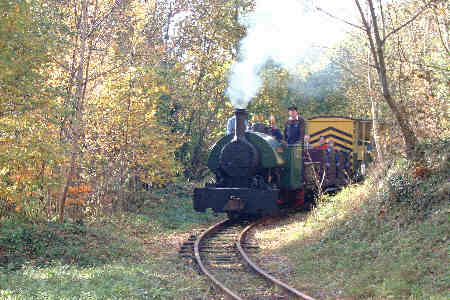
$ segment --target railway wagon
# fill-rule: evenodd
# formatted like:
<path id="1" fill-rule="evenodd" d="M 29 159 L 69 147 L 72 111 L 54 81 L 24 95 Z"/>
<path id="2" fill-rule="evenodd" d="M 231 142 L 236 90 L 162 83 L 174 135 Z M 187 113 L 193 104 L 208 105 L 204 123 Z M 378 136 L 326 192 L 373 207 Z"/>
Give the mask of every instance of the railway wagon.
<path id="1" fill-rule="evenodd" d="M 370 163 L 372 159 L 370 150 L 373 143 L 371 134 L 372 130 L 372 121 L 368 120 L 339 116 L 318 116 L 307 119 L 307 132 L 311 138 L 310 143 L 314 146 L 318 145 L 319 140 L 321 136 L 334 141 L 335 148 L 340 152 L 349 154 L 349 158 L 351 173 L 353 177 L 360 176 L 364 174 L 366 166 Z"/>

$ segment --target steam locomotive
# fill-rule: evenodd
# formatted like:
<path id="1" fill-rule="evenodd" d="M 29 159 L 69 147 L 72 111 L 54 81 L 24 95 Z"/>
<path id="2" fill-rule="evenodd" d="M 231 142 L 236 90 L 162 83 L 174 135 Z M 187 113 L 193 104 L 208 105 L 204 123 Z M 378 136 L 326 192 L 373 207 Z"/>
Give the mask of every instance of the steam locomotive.
<path id="1" fill-rule="evenodd" d="M 211 147 L 208 160 L 208 167 L 215 175 L 215 182 L 194 190 L 193 202 L 195 211 L 203 212 L 209 208 L 216 212 L 225 212 L 232 218 L 242 215 L 266 215 L 278 211 L 282 205 L 293 205 L 305 208 L 311 204 L 312 195 L 319 189 L 326 191 L 338 189 L 347 184 L 356 174 L 365 159 L 359 159 L 362 151 L 362 157 L 366 154 L 364 144 L 368 143 L 369 136 L 363 136 L 360 129 L 370 123 L 343 117 L 317 117 L 309 119 L 307 128 L 313 145 L 318 142 L 320 136 L 334 140 L 337 148 L 324 150 L 310 147 L 304 149 L 303 144 L 287 145 L 278 141 L 270 135 L 264 125 L 253 126 L 253 130 L 246 131 L 245 120 L 248 112 L 244 109 L 235 109 L 235 133 L 222 137 Z"/>

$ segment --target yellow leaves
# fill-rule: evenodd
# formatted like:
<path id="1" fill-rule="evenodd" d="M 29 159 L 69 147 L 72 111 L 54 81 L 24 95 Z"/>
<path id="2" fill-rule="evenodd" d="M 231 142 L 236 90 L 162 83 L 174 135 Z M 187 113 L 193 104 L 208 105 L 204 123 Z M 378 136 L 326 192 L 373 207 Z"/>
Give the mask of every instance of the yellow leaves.
<path id="1" fill-rule="evenodd" d="M 155 186 L 169 183 L 181 168 L 180 164 L 175 159 L 175 151 L 184 137 L 172 134 L 166 129 L 155 122 L 149 126 L 152 128 L 152 133 L 144 138 L 140 140 L 144 147 L 142 152 L 137 153 L 139 158 L 136 163 L 144 172 L 140 175 L 143 177 L 143 181 Z"/>
<path id="2" fill-rule="evenodd" d="M 145 3 L 142 1 L 134 1 L 131 6 L 131 10 L 130 13 L 135 21 L 135 26 L 136 24 L 137 28 L 142 29 L 145 25 L 148 18 L 147 14 L 148 8 L 150 4 L 145 1 Z"/>
<path id="3" fill-rule="evenodd" d="M 68 189 L 68 193 L 71 194 L 76 195 L 78 194 L 89 193 L 93 191 L 91 187 L 85 184 L 82 184 L 78 186 L 69 186 Z"/>
<path id="4" fill-rule="evenodd" d="M 4 167 L 0 169 L 0 176 L 4 176 L 8 173 L 9 169 L 9 167 L 7 166 L 5 167 Z"/>
<path id="5" fill-rule="evenodd" d="M 20 203 L 16 205 L 15 210 L 17 213 L 21 212 L 22 208 L 23 208 L 22 203 L 21 205 Z"/>
<path id="6" fill-rule="evenodd" d="M 160 91 L 161 92 L 167 94 L 169 93 L 169 91 L 167 87 L 165 86 L 161 86 L 159 87 Z"/>
<path id="7" fill-rule="evenodd" d="M 167 94 L 165 95 L 170 94 L 169 88 L 164 85 L 156 85 L 152 87 L 148 87 L 145 92 L 141 94 L 145 97 L 153 97 L 157 98 L 162 95 Z"/>
<path id="8" fill-rule="evenodd" d="M 82 185 L 74 186 L 69 186 L 68 189 L 68 193 L 71 196 L 66 198 L 65 206 L 67 207 L 72 206 L 86 206 L 86 201 L 85 199 L 86 195 L 94 190 L 89 186 L 85 184 L 80 184 Z"/>
<path id="9" fill-rule="evenodd" d="M 441 15 L 446 17 L 448 12 L 446 8 L 440 8 L 442 9 L 438 9 L 438 13 Z"/>
<path id="10" fill-rule="evenodd" d="M 155 115 L 157 111 L 157 106 L 155 102 L 149 109 L 147 113 L 146 112 L 146 116 L 148 119 L 152 119 Z"/>

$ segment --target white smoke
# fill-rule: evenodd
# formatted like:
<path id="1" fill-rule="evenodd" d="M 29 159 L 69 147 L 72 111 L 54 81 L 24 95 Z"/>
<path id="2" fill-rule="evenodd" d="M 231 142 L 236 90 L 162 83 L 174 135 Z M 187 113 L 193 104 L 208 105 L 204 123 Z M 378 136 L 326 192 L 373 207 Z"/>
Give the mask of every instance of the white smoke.
<path id="1" fill-rule="evenodd" d="M 321 2 L 332 3 L 336 8 L 336 0 L 307 1 L 293 0 L 257 0 L 255 10 L 240 20 L 243 25 L 247 27 L 247 35 L 240 41 L 239 56 L 239 61 L 233 65 L 230 73 L 229 86 L 226 93 L 235 108 L 246 108 L 251 99 L 255 97 L 262 85 L 262 80 L 259 73 L 269 59 L 289 69 L 294 68 L 307 51 L 314 45 L 326 45 L 336 40 L 341 34 L 342 29 L 337 20 L 331 20 L 312 12 L 311 6 Z"/>

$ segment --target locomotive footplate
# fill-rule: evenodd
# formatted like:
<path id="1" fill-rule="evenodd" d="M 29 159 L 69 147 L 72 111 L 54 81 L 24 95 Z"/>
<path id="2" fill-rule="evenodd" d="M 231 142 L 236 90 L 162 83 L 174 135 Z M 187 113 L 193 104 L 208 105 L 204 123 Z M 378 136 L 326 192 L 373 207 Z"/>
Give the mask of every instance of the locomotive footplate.
<path id="1" fill-rule="evenodd" d="M 216 212 L 239 212 L 252 214 L 269 213 L 274 212 L 279 210 L 277 203 L 279 196 L 279 189 L 273 189 L 265 190 L 246 188 L 223 188 L 207 187 L 205 188 L 196 188 L 194 191 L 194 208 L 196 211 L 203 212 L 208 208 L 212 209 Z"/>

